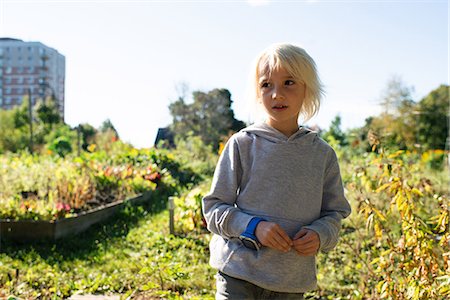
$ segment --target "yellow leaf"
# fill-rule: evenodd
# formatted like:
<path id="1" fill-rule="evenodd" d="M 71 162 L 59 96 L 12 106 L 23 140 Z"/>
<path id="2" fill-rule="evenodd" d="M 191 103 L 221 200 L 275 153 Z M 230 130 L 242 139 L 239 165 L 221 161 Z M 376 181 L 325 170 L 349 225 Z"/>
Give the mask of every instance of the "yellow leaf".
<path id="1" fill-rule="evenodd" d="M 404 150 L 400 150 L 394 153 L 389 155 L 388 158 L 395 158 L 397 157 L 405 152 Z"/>
<path id="2" fill-rule="evenodd" d="M 392 184 L 390 183 L 386 183 L 376 189 L 376 193 L 380 193 L 379 192 L 384 190 L 390 186 Z"/>
<path id="3" fill-rule="evenodd" d="M 382 212 L 377 209 L 373 207 L 372 210 L 375 212 L 379 219 L 383 220 L 381 221 L 386 221 L 386 218 L 385 217 L 382 213 Z"/>
<path id="4" fill-rule="evenodd" d="M 417 188 L 413 188 L 411 191 L 412 193 L 421 197 L 423 197 L 423 193 L 419 190 Z"/>
<path id="5" fill-rule="evenodd" d="M 379 223 L 377 222 L 375 222 L 374 227 L 375 236 L 377 239 L 381 239 L 382 237 L 382 229 Z"/>

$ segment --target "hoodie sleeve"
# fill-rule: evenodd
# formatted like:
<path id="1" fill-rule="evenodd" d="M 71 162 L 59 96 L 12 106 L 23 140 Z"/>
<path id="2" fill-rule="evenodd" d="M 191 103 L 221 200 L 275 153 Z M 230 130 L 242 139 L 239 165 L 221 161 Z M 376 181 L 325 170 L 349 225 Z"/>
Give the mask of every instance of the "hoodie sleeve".
<path id="1" fill-rule="evenodd" d="M 238 143 L 234 134 L 227 143 L 220 157 L 216 167 L 210 191 L 202 200 L 202 208 L 207 224 L 208 230 L 227 239 L 234 237 L 238 237 L 246 228 L 253 216 L 243 213 L 235 204 L 242 174 L 242 169 L 240 160 Z"/>
<path id="2" fill-rule="evenodd" d="M 351 212 L 351 208 L 347 200 L 344 195 L 344 190 L 341 178 L 339 167 L 335 153 L 332 150 L 333 157 L 329 167 L 325 172 L 323 188 L 322 204 L 320 217 L 311 224 L 304 227 L 313 230 L 319 234 L 320 242 L 320 251 L 327 252 L 333 249 L 336 245 L 338 241 L 339 233 L 341 226 L 341 220 L 347 217 Z"/>

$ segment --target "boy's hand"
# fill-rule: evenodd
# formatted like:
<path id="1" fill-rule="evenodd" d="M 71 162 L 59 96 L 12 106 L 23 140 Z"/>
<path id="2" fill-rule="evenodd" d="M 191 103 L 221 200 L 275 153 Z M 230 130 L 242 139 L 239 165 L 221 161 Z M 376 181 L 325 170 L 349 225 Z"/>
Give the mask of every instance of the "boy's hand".
<path id="1" fill-rule="evenodd" d="M 289 237 L 286 233 L 278 224 L 271 222 L 265 221 L 261 221 L 257 226 L 255 230 L 255 235 L 261 243 L 262 245 L 284 252 L 289 252 L 293 244 L 292 240 Z"/>
<path id="2" fill-rule="evenodd" d="M 293 246 L 294 248 L 300 256 L 314 256 L 318 252 L 320 245 L 320 240 L 319 236 L 315 231 L 308 229 L 301 229 L 295 236 L 293 240 Z"/>

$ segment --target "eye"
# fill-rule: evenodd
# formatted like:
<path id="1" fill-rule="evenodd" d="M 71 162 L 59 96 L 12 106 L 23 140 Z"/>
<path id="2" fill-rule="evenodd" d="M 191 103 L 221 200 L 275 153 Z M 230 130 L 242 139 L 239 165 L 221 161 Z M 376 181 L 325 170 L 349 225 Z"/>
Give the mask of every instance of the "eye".
<path id="1" fill-rule="evenodd" d="M 270 86 L 270 83 L 268 82 L 262 82 L 260 86 L 262 88 L 266 88 Z"/>
<path id="2" fill-rule="evenodd" d="M 288 85 L 293 85 L 296 83 L 292 80 L 287 80 L 284 82 L 286 83 L 284 84 L 290 86 Z"/>

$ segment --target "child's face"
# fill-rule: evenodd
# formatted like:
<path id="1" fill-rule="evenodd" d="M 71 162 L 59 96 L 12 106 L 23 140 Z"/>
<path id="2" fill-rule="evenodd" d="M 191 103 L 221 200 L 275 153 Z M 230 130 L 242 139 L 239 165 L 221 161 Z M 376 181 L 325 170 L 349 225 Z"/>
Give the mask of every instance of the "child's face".
<path id="1" fill-rule="evenodd" d="M 268 115 L 268 120 L 269 124 L 276 128 L 286 128 L 290 127 L 294 128 L 298 128 L 298 119 L 305 96 L 305 83 L 295 80 L 284 68 L 280 67 L 272 71 L 270 78 L 268 72 L 260 73 L 259 82 L 260 94 L 259 99 Z"/>

